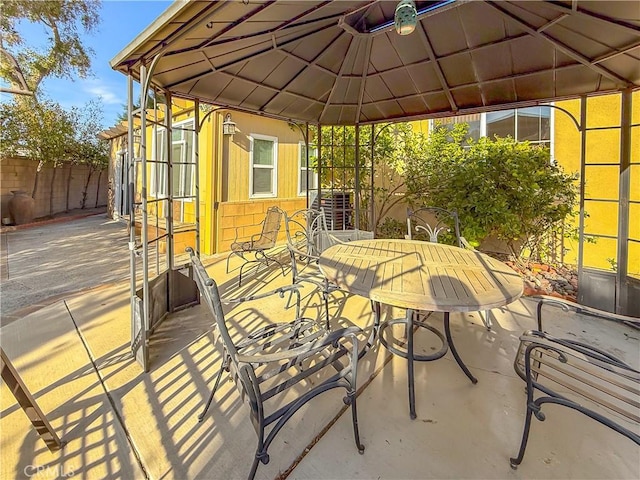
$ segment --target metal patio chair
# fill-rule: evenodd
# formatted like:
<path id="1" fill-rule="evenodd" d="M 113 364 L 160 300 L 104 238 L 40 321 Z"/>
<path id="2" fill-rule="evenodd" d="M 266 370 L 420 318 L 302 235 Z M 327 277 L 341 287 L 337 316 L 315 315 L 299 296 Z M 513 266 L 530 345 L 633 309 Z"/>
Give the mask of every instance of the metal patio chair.
<path id="1" fill-rule="evenodd" d="M 407 209 L 407 238 L 411 240 L 423 240 L 435 243 L 446 243 L 455 245 L 461 248 L 472 248 L 460 233 L 459 219 L 456 211 L 449 211 L 439 207 L 425 207 L 415 210 Z"/>
<path id="2" fill-rule="evenodd" d="M 203 420 L 218 387 L 223 371 L 228 371 L 235 382 L 239 392 L 250 408 L 251 422 L 258 436 L 258 442 L 248 478 L 253 480 L 260 461 L 266 465 L 269 461 L 268 448 L 288 420 L 305 404 L 323 392 L 336 388 L 343 388 L 347 391 L 342 402 L 351 406 L 354 437 L 359 453 L 364 453 L 364 446 L 360 443 L 356 406 L 358 346 L 358 335 L 363 332 L 359 327 L 351 326 L 330 332 L 314 319 L 300 317 L 300 294 L 298 285 L 286 286 L 270 292 L 232 300 L 225 300 L 225 303 L 238 304 L 255 301 L 264 302 L 267 298 L 282 297 L 292 294 L 297 298 L 293 320 L 266 324 L 240 339 L 230 333 L 231 318 L 226 320 L 216 282 L 210 278 L 196 254 L 189 248 L 193 270 L 193 275 L 201 296 L 213 315 L 216 325 L 214 332 L 222 346 L 222 364 L 215 380 L 215 384 L 203 411 L 199 416 L 199 421 Z M 261 319 L 259 310 L 244 310 L 236 316 L 236 321 L 250 326 Z"/>
<path id="3" fill-rule="evenodd" d="M 226 272 L 229 273 L 229 266 L 231 258 L 235 256 L 241 258 L 244 262 L 240 267 L 238 287 L 242 285 L 242 277 L 245 267 L 249 266 L 255 263 L 269 265 L 276 262 L 280 267 L 284 276 L 285 272 L 284 267 L 280 261 L 272 255 L 269 254 L 269 250 L 273 249 L 276 244 L 284 213 L 278 206 L 273 206 L 267 209 L 264 220 L 259 224 L 250 226 L 261 226 L 261 232 L 252 236 L 247 240 L 243 240 L 240 234 L 241 230 L 247 227 L 240 227 L 236 228 L 236 235 L 234 240 L 230 247 L 232 251 L 227 258 L 226 267 Z"/>
<path id="4" fill-rule="evenodd" d="M 557 338 L 540 331 L 529 330 L 520 335 L 520 343 L 514 363 L 515 372 L 526 382 L 526 412 L 521 441 L 517 456 L 510 458 L 510 465 L 514 470 L 522 463 L 528 442 L 533 417 L 543 422 L 547 417 L 541 408 L 546 404 L 565 406 L 579 412 L 624 436 L 640 446 L 638 406 L 640 402 L 640 372 L 608 352 L 600 345 L 596 346 L 570 338 Z"/>
<path id="5" fill-rule="evenodd" d="M 407 209 L 407 233 L 406 238 L 412 240 L 423 240 L 435 243 L 446 243 L 470 250 L 475 250 L 460 233 L 460 227 L 458 215 L 455 210 L 451 211 L 438 207 L 423 207 L 416 210 Z M 480 318 L 487 330 L 491 330 L 492 324 L 488 311 L 484 311 Z"/>
<path id="6" fill-rule="evenodd" d="M 337 290 L 337 286 L 326 279 L 319 268 L 318 263 L 321 252 L 330 246 L 342 242 L 328 232 L 324 210 L 308 209 L 301 209 L 289 215 L 285 215 L 285 227 L 287 238 L 287 245 L 291 258 L 292 284 L 308 283 L 317 287 L 321 293 L 325 308 L 326 328 L 330 329 L 329 318 L 328 295 Z"/>

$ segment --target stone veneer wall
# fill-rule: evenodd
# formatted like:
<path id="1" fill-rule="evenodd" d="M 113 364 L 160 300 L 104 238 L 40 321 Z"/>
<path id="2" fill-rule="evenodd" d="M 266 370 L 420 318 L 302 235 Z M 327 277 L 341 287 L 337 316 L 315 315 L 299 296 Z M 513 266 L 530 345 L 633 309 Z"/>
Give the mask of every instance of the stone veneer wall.
<path id="1" fill-rule="evenodd" d="M 0 163 L 0 187 L 2 219 L 9 217 L 8 204 L 14 190 L 24 190 L 30 195 L 32 191 L 38 162 L 24 158 L 1 158 Z M 69 186 L 69 209 L 77 209 L 82 207 L 82 194 L 89 171 L 87 166 L 65 164 L 57 168 L 56 177 L 54 185 L 53 214 L 66 211 L 67 184 L 69 175 L 71 172 L 71 182 Z M 45 166 L 40 173 L 38 188 L 35 200 L 35 218 L 49 216 L 49 202 L 53 167 Z M 98 206 L 107 206 L 108 186 L 108 176 L 105 168 L 100 177 L 99 172 L 94 172 L 90 181 L 87 196 L 86 208 L 94 208 L 96 204 L 96 192 L 99 176 Z"/>
<path id="2" fill-rule="evenodd" d="M 258 224 L 264 220 L 267 209 L 272 206 L 276 205 L 286 212 L 290 214 L 297 210 L 306 207 L 306 197 L 291 199 L 276 199 L 255 200 L 240 202 L 225 202 L 220 205 L 220 226 L 219 224 L 220 238 L 218 248 L 218 252 L 230 251 L 230 246 L 236 237 L 236 230 L 240 238 L 249 238 L 255 234 L 260 233 L 261 228 Z M 286 242 L 286 237 L 285 229 L 283 222 L 279 233 L 278 242 Z"/>

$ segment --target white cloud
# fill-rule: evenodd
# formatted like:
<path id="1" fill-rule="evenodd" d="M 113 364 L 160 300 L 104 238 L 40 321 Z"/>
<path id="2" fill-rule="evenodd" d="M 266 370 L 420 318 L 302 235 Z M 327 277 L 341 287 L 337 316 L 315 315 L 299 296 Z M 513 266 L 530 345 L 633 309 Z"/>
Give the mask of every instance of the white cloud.
<path id="1" fill-rule="evenodd" d="M 106 84 L 100 79 L 88 79 L 83 82 L 82 89 L 87 93 L 93 96 L 102 98 L 102 102 L 106 105 L 112 105 L 116 104 L 119 105 L 123 103 L 121 92 L 116 93 L 111 86 Z"/>

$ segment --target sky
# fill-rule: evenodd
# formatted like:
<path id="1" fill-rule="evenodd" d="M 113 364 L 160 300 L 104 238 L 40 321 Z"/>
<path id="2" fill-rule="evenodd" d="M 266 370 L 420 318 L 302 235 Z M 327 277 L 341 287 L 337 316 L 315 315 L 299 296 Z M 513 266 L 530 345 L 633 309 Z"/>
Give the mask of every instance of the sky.
<path id="1" fill-rule="evenodd" d="M 121 73 L 111 69 L 109 62 L 114 57 L 165 10 L 171 5 L 172 1 L 140 0 L 102 0 L 100 17 L 101 21 L 95 33 L 82 36 L 85 45 L 91 47 L 95 53 L 92 62 L 92 75 L 84 79 L 76 78 L 72 81 L 65 79 L 47 78 L 42 85 L 43 91 L 47 97 L 59 103 L 65 108 L 80 107 L 86 104 L 89 100 L 101 97 L 104 110 L 103 125 L 107 128 L 114 125 L 118 116 L 123 112 L 127 99 L 127 77 Z M 33 25 L 23 25 L 21 29 L 28 44 L 42 44 L 47 37 L 44 28 Z"/>

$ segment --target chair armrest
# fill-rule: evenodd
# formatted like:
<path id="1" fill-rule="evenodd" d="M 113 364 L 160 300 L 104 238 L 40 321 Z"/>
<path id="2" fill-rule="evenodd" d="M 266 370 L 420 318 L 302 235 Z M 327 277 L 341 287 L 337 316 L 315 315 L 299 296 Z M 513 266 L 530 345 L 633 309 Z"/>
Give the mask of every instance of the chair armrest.
<path id="1" fill-rule="evenodd" d="M 311 254 L 298 249 L 297 247 L 290 242 L 287 242 L 287 246 L 291 254 L 303 258 L 308 258 L 318 262 L 320 257 L 317 255 Z"/>
<path id="2" fill-rule="evenodd" d="M 527 331 L 520 337 L 520 341 L 533 344 L 534 343 L 546 348 L 552 347 L 566 351 L 571 350 L 584 356 L 604 363 L 608 363 L 631 371 L 635 371 L 633 368 L 615 356 L 603 350 L 589 344 L 570 339 L 558 338 L 541 331 Z"/>
<path id="3" fill-rule="evenodd" d="M 555 297 L 545 296 L 536 296 L 539 299 L 537 307 L 537 322 L 539 331 L 543 331 L 542 322 L 542 306 L 549 305 L 561 308 L 565 312 L 572 310 L 581 313 L 616 322 L 625 324 L 634 328 L 640 329 L 640 318 L 617 314 L 582 305 L 569 301 Z"/>
<path id="4" fill-rule="evenodd" d="M 357 350 L 357 333 L 362 331 L 359 327 L 351 326 L 329 332 L 314 341 L 302 345 L 298 347 L 273 353 L 246 355 L 238 354 L 237 358 L 238 362 L 256 364 L 263 364 L 296 359 L 302 360 L 305 357 L 312 355 L 330 347 L 337 349 L 341 340 L 350 338 L 353 343 L 355 349 Z"/>
<path id="5" fill-rule="evenodd" d="M 535 415 L 538 420 L 545 420 L 545 415 L 540 410 L 543 405 L 547 403 L 566 406 L 580 412 L 622 434 L 640 445 L 640 436 L 636 433 L 640 418 L 637 407 L 640 403 L 640 372 L 629 366 L 612 355 L 607 354 L 592 346 L 578 341 L 555 338 L 539 331 L 527 331 L 520 338 L 520 345 L 516 359 L 516 372 L 527 384 L 527 411 Z M 535 389 L 543 395 L 534 396 Z M 629 429 L 629 422 L 637 426 Z"/>
<path id="6" fill-rule="evenodd" d="M 300 313 L 300 298 L 301 300 L 300 289 L 304 286 L 297 284 L 285 286 L 271 291 L 258 294 L 246 296 L 247 297 L 227 298 L 221 298 L 221 302 L 228 304 L 241 304 L 241 303 L 254 301 L 278 295 L 280 298 L 284 298 L 285 294 L 288 292 L 296 296 L 296 318 L 298 318 Z"/>
<path id="7" fill-rule="evenodd" d="M 247 239 L 246 242 L 250 242 L 253 243 L 256 237 L 260 238 L 260 234 L 254 234 L 250 236 L 246 236 L 240 237 L 238 232 L 242 229 L 240 228 L 251 227 L 255 227 L 260 226 L 264 224 L 264 220 L 262 221 L 257 223 L 239 226 L 235 228 L 235 237 L 233 243 L 235 243 L 239 240 Z"/>
<path id="8" fill-rule="evenodd" d="M 461 236 L 460 235 L 460 239 L 461 243 L 465 249 L 472 250 L 476 250 L 466 239 L 465 237 Z"/>
<path id="9" fill-rule="evenodd" d="M 222 301 L 229 304 L 236 303 L 240 303 L 257 300 L 269 297 L 278 294 L 282 298 L 286 292 L 290 291 L 299 294 L 299 289 L 303 286 L 297 285 L 287 285 L 289 286 L 284 286 L 271 291 L 253 295 L 243 297 L 231 298 L 223 298 Z"/>

